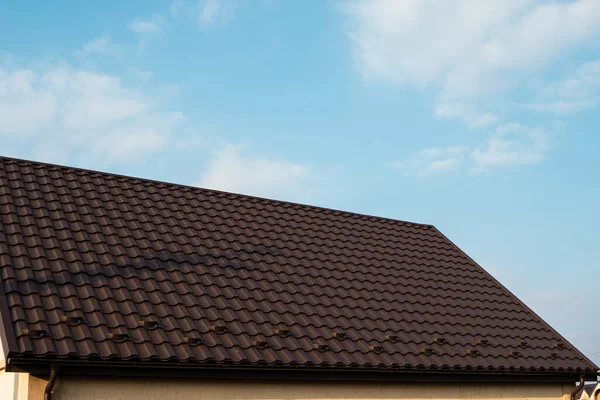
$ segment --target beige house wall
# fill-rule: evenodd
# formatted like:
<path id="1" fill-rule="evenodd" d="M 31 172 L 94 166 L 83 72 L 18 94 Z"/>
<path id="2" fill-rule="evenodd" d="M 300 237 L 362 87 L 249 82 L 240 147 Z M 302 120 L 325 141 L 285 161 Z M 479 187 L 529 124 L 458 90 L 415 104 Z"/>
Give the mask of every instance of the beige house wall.
<path id="1" fill-rule="evenodd" d="M 5 365 L 4 353 L 2 348 L 2 344 L 0 339 L 0 400 L 42 400 L 45 386 L 47 382 L 41 379 L 29 376 L 29 374 L 23 373 L 18 373 L 6 372 Z"/>
<path id="2" fill-rule="evenodd" d="M 225 400 L 344 400 L 377 400 L 388 399 L 407 400 L 411 399 L 464 400 L 512 399 L 516 400 L 569 400 L 573 385 L 549 384 L 439 384 L 373 383 L 316 382 L 263 382 L 177 380 L 171 379 L 125 379 L 59 378 L 54 391 L 53 400 Z M 30 384 L 28 399 L 43 399 L 32 394 L 34 390 Z M 37 396 L 43 396 L 39 391 Z"/>

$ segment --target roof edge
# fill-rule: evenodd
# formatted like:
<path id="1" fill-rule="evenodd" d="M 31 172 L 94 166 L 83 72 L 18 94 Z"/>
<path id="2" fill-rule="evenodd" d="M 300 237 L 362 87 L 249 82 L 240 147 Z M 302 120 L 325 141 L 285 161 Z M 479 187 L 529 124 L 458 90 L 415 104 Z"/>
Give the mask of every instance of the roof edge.
<path id="1" fill-rule="evenodd" d="M 289 367 L 285 366 L 235 366 L 228 364 L 200 364 L 108 361 L 62 360 L 20 360 L 12 359 L 7 366 L 8 372 L 25 372 L 37 376 L 47 377 L 51 366 L 60 366 L 61 376 L 89 377 L 93 376 L 119 378 L 172 378 L 258 380 L 343 381 L 412 382 L 469 382 L 492 383 L 502 382 L 509 383 L 574 383 L 583 375 L 588 379 L 596 379 L 595 372 L 567 371 L 547 371 L 541 372 L 504 370 L 498 371 L 472 370 L 468 371 L 413 369 L 409 370 L 392 369 L 338 368 L 334 367 L 308 366 Z"/>
<path id="2" fill-rule="evenodd" d="M 81 171 L 82 172 L 100 174 L 106 176 L 138 180 L 140 181 L 196 190 L 223 194 L 231 196 L 240 196 L 263 201 L 304 207 L 312 209 L 328 211 L 368 219 L 390 221 L 413 225 L 415 226 L 436 228 L 433 225 L 429 224 L 378 216 L 370 214 L 366 214 L 320 206 L 311 205 L 309 204 L 263 197 L 208 188 L 171 182 L 139 177 L 128 175 L 111 173 L 103 171 L 50 163 L 10 157 L 0 155 L 0 161 L 1 159 L 19 162 L 25 162 L 65 169 Z"/>
<path id="3" fill-rule="evenodd" d="M 578 354 L 593 367 L 597 372 L 600 368 L 568 340 L 541 317 L 511 291 L 507 288 L 492 275 L 482 266 L 478 263 L 458 246 L 438 229 L 434 226 L 433 228 L 453 246 L 454 248 L 471 261 L 486 274 L 489 278 L 503 289 L 516 301 L 523 306 L 525 310 L 526 310 L 537 319 L 552 332 L 560 338 Z"/>
<path id="4" fill-rule="evenodd" d="M 11 353 L 18 351 L 18 347 L 14 333 L 13 326 L 10 316 L 10 312 L 8 306 L 8 300 L 5 293 L 2 281 L 0 279 L 0 336 L 1 346 L 4 353 L 4 359 L 8 367 L 8 361 Z"/>

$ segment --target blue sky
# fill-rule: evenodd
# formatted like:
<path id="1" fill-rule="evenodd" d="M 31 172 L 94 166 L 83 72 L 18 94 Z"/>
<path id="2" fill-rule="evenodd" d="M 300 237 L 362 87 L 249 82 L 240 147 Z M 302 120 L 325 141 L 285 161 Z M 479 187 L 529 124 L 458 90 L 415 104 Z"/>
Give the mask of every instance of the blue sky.
<path id="1" fill-rule="evenodd" d="M 483 2 L 477 0 L 435 1 L 384 1 L 179 0 L 111 2 L 1 2 L 0 7 L 0 154 L 306 203 L 435 225 L 576 345 L 600 364 L 600 319 L 597 312 L 600 235 L 600 3 L 596 0 L 551 1 L 514 0 Z"/>

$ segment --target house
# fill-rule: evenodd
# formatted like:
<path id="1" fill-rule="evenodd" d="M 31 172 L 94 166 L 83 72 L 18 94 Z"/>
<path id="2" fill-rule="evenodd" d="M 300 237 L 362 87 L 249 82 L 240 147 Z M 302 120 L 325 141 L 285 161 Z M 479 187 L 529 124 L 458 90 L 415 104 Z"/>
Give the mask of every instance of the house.
<path id="1" fill-rule="evenodd" d="M 588 383 L 584 384 L 583 388 L 577 393 L 576 398 L 582 400 L 586 400 L 590 399 L 595 400 L 597 399 L 597 396 L 600 392 L 600 383 L 596 382 L 592 382 L 594 383 Z"/>
<path id="2" fill-rule="evenodd" d="M 580 379 L 595 380 L 599 368 L 433 226 L 42 163 L 0 157 L 0 329 L 4 369 L 0 378 L 4 399 L 150 399 L 569 399 Z"/>

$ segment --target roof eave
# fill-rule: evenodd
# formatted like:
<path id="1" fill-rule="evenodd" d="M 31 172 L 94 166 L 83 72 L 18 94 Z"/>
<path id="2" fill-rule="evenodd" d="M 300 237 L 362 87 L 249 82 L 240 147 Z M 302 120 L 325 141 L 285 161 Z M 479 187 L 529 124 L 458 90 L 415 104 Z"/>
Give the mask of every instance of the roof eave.
<path id="1" fill-rule="evenodd" d="M 430 382 L 529 383 L 572 383 L 583 376 L 588 380 L 596 380 L 596 371 L 530 371 L 508 370 L 463 370 L 449 369 L 445 370 L 423 369 L 389 369 L 316 366 L 284 366 L 250 365 L 173 363 L 140 361 L 102 361 L 12 358 L 7 362 L 7 372 L 24 372 L 43 377 L 47 376 L 51 365 L 60 366 L 60 376 L 86 376 L 134 378 L 215 379 L 258 380 L 340 381 Z"/>

